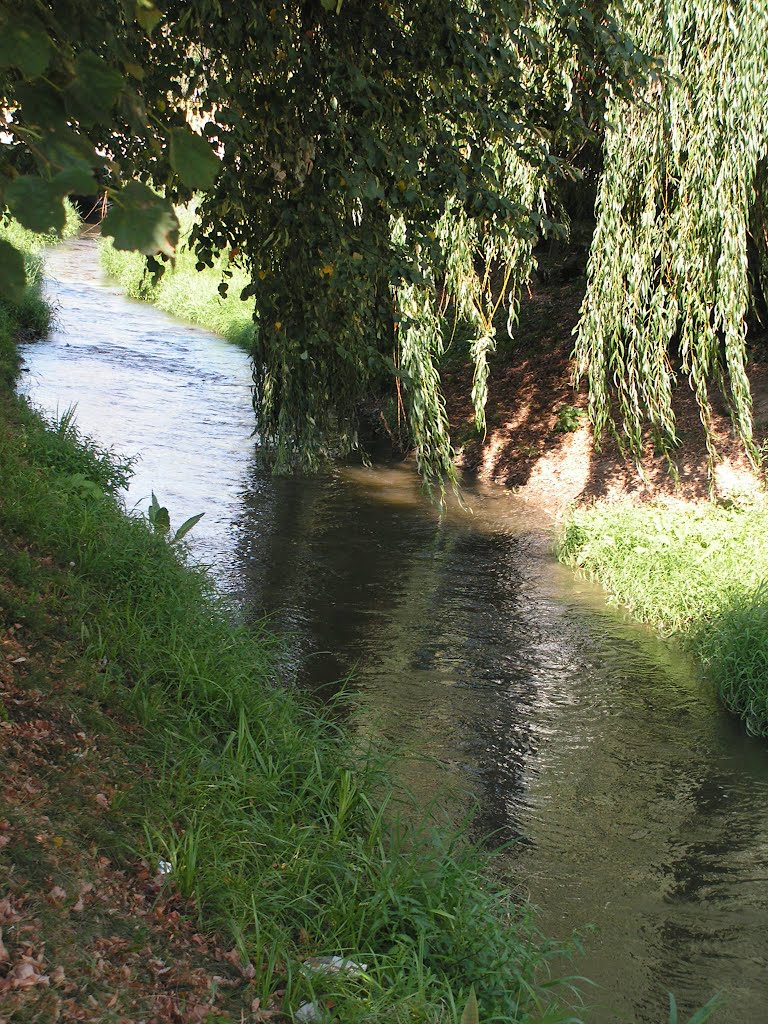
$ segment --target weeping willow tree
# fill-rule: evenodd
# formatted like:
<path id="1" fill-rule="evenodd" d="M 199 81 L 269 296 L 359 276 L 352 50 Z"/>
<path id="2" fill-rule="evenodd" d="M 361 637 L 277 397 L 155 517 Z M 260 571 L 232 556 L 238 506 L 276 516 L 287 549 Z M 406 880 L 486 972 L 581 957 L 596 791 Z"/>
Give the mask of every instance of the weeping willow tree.
<path id="1" fill-rule="evenodd" d="M 670 0 L 658 4 L 630 0 L 623 9 L 625 25 L 640 47 L 660 58 L 660 75 L 650 78 L 642 96 L 617 98 L 610 107 L 604 147 L 605 165 L 597 201 L 597 223 L 588 266 L 588 287 L 581 314 L 576 349 L 578 372 L 588 377 L 591 414 L 597 437 L 609 429 L 639 462 L 646 428 L 668 455 L 677 442 L 672 399 L 678 375 L 686 375 L 695 394 L 708 442 L 710 475 L 717 457 L 713 436 L 711 388 L 715 387 L 726 397 L 736 432 L 753 461 L 756 455 L 752 434 L 750 389 L 746 372 L 746 320 L 755 287 L 766 289 L 766 155 L 768 151 L 768 4 L 763 0 Z M 750 275 L 750 266 L 758 266 L 756 281 Z"/>

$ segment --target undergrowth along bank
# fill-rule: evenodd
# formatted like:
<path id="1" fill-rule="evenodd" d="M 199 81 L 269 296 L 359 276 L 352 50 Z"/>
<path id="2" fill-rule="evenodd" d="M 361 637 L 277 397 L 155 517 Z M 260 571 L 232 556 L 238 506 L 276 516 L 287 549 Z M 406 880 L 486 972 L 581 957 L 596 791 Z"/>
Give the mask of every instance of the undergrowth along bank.
<path id="1" fill-rule="evenodd" d="M 186 243 L 194 221 L 194 210 L 182 209 L 177 211 L 181 227 L 181 241 L 173 265 L 168 265 L 160 279 L 154 280 L 146 271 L 146 260 L 140 253 L 115 250 L 111 239 L 105 238 L 99 241 L 101 263 L 106 272 L 123 288 L 129 297 L 151 303 L 169 314 L 189 321 L 217 333 L 250 352 L 253 344 L 254 324 L 252 317 L 252 303 L 242 301 L 239 296 L 249 280 L 245 272 L 234 267 L 223 254 L 213 268 L 196 271 L 197 258 Z M 227 295 L 223 297 L 219 292 L 225 270 L 231 274 Z"/>
<path id="2" fill-rule="evenodd" d="M 701 658 L 725 706 L 744 720 L 748 732 L 768 736 L 768 507 L 764 504 L 724 507 L 711 504 L 681 507 L 661 503 L 643 506 L 616 504 L 577 509 L 571 516 L 559 546 L 558 556 L 599 582 L 638 619 L 679 637 Z"/>
<path id="3" fill-rule="evenodd" d="M 307 1001 L 345 1021 L 377 1020 L 429 1021 L 457 1019 L 473 985 L 483 1020 L 524 1021 L 568 1019 L 556 1010 L 549 964 L 564 951 L 539 935 L 529 912 L 489 879 L 480 851 L 435 821 L 406 826 L 398 810 L 384 758 L 356 748 L 342 730 L 284 687 L 275 676 L 271 637 L 237 625 L 205 572 L 193 566 L 142 518 L 127 516 L 117 496 L 129 469 L 78 433 L 70 417 L 48 425 L 7 390 L 0 398 L 0 547 L 11 586 L 34 584 L 35 563 L 44 564 L 68 633 L 81 638 L 83 674 L 95 703 L 141 724 L 133 747 L 140 770 L 114 796 L 111 811 L 139 837 L 141 850 L 153 863 L 167 862 L 169 883 L 195 899 L 202 921 L 230 935 L 253 970 L 252 988 L 265 1007 L 278 991 L 288 1014 Z M 303 966 L 308 957 L 331 954 L 349 957 L 366 969 L 324 973 Z M 4 380 L 13 377 L 16 358 L 6 329 L 2 350 Z M 32 600 L 8 612 L 21 624 L 34 618 Z"/>
<path id="4" fill-rule="evenodd" d="M 0 386 L 9 387 L 15 378 L 18 365 L 16 354 L 16 342 L 43 336 L 50 328 L 54 313 L 42 294 L 42 281 L 44 266 L 43 249 L 60 241 L 56 236 L 37 234 L 22 227 L 17 221 L 0 217 L 0 239 L 8 242 L 23 253 L 28 285 L 19 304 L 11 303 L 0 293 Z M 71 204 L 67 203 L 67 217 L 63 237 L 70 237 L 78 232 L 79 218 Z"/>

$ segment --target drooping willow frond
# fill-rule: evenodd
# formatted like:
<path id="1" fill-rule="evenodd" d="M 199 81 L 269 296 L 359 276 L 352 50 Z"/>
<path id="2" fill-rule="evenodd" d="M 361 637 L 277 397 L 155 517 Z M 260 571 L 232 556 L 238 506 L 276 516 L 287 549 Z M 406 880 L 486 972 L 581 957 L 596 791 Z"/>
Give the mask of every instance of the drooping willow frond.
<path id="1" fill-rule="evenodd" d="M 589 377 L 590 410 L 597 437 L 611 429 L 639 461 L 646 425 L 667 450 L 677 442 L 672 404 L 675 345 L 679 351 L 681 372 L 690 378 L 707 436 L 710 472 L 717 456 L 712 435 L 711 385 L 721 388 L 729 405 L 734 427 L 748 454 L 753 457 L 750 390 L 746 372 L 746 315 L 750 299 L 747 251 L 750 219 L 756 212 L 756 189 L 765 189 L 759 170 L 768 150 L 768 5 L 762 0 L 667 0 L 659 5 L 629 0 L 621 16 L 640 47 L 663 58 L 662 77 L 650 80 L 642 97 L 616 100 L 609 111 L 604 170 L 597 202 L 597 224 L 588 265 L 588 288 L 582 309 L 576 348 L 577 372 Z"/>

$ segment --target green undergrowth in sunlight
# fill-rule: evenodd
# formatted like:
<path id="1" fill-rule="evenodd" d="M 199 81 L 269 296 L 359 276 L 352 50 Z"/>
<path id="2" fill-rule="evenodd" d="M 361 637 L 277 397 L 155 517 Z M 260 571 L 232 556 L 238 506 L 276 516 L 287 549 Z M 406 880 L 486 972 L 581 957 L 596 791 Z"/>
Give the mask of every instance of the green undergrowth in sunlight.
<path id="1" fill-rule="evenodd" d="M 96 705 L 141 726 L 130 734 L 136 776 L 119 780 L 112 804 L 116 825 L 113 838 L 101 839 L 115 860 L 143 855 L 153 863 L 168 862 L 168 883 L 195 900 L 203 925 L 226 932 L 254 970 L 253 991 L 266 1007 L 275 991 L 285 990 L 283 1005 L 293 1011 L 305 1001 L 332 1005 L 339 1020 L 459 1020 L 471 986 L 477 991 L 482 1020 L 530 1021 L 566 1019 L 551 1011 L 560 996 L 571 998 L 569 984 L 550 981 L 551 961 L 565 952 L 539 935 L 529 913 L 489 878 L 483 853 L 436 820 L 405 826 L 414 816 L 403 796 L 395 798 L 384 758 L 356 748 L 343 730 L 275 679 L 272 637 L 238 625 L 204 571 L 193 566 L 142 518 L 126 516 L 115 495 L 128 469 L 79 435 L 71 419 L 45 425 L 22 401 L 7 397 L 0 418 L 0 543 L 6 573 L 16 573 L 8 592 L 34 585 L 35 565 L 43 563 L 67 634 L 80 638 L 83 683 Z M 314 954 L 347 956 L 367 969 L 323 973 L 303 966 Z M 11 610 L 12 620 L 33 631 L 39 603 L 32 597 Z M 137 848 L 124 849 L 126 822 Z"/>
<path id="2" fill-rule="evenodd" d="M 110 239 L 100 239 L 100 257 L 103 268 L 124 290 L 128 296 L 151 303 L 169 314 L 196 324 L 221 335 L 228 340 L 250 352 L 255 328 L 252 318 L 252 303 L 242 301 L 239 296 L 242 290 L 249 282 L 245 272 L 230 265 L 226 256 L 222 255 L 214 267 L 196 271 L 197 258 L 184 243 L 193 224 L 193 214 L 185 209 L 178 213 L 181 225 L 181 242 L 174 264 L 167 266 L 163 275 L 156 282 L 146 271 L 146 260 L 140 253 L 115 250 Z M 226 297 L 221 296 L 218 291 L 225 269 L 232 272 Z"/>
<path id="3" fill-rule="evenodd" d="M 43 250 L 48 246 L 56 244 L 59 240 L 55 235 L 36 234 L 24 228 L 14 219 L 0 217 L 0 239 L 10 243 L 23 254 L 28 283 L 20 303 L 11 303 L 0 294 L 0 386 L 8 387 L 14 379 L 17 367 L 16 344 L 19 340 L 31 340 L 43 336 L 50 328 L 54 313 L 43 297 L 41 288 L 44 265 Z M 78 232 L 79 218 L 71 204 L 67 203 L 67 219 L 63 237 L 70 237 Z"/>
<path id="4" fill-rule="evenodd" d="M 601 583 L 619 603 L 636 617 L 668 634 L 678 634 L 702 660 L 726 707 L 742 717 L 750 734 L 768 735 L 768 508 L 762 504 L 722 506 L 703 504 L 684 507 L 661 504 L 633 506 L 627 504 L 597 505 L 573 512 L 559 546 L 559 557 Z"/>

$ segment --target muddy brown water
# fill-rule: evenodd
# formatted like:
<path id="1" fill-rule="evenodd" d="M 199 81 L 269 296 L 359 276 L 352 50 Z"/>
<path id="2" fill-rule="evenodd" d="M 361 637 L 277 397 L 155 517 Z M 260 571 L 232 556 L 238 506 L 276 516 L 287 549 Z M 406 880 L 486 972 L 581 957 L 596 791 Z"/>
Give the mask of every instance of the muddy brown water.
<path id="1" fill-rule="evenodd" d="M 356 694 L 350 724 L 362 734 L 387 738 L 418 759 L 400 759 L 405 780 L 425 802 L 452 789 L 454 802 L 477 799 L 476 830 L 513 843 L 504 857 L 504 870 L 538 907 L 540 926 L 559 939 L 587 926 L 584 955 L 562 969 L 591 978 L 584 1018 L 596 1024 L 665 1022 L 668 989 L 689 1012 L 718 990 L 725 1001 L 715 1020 L 746 1023 L 768 1020 L 768 749 L 721 711 L 695 663 L 606 603 L 601 592 L 556 563 L 550 552 L 550 524 L 543 514 L 499 490 L 468 488 L 471 514 L 453 506 L 442 518 L 421 495 L 411 467 L 342 468 L 313 479 L 273 480 L 254 460 L 249 365 L 244 354 L 216 337 L 127 299 L 101 277 L 94 242 L 80 239 L 49 254 L 49 292 L 58 307 L 58 325 L 48 340 L 24 348 L 23 392 L 50 414 L 76 404 L 79 427 L 103 444 L 140 457 L 125 501 L 144 508 L 153 489 L 177 522 L 202 510 L 206 515 L 190 537 L 192 550 L 255 617 L 266 613 L 286 639 L 285 670 L 322 697 L 350 674 Z"/>

